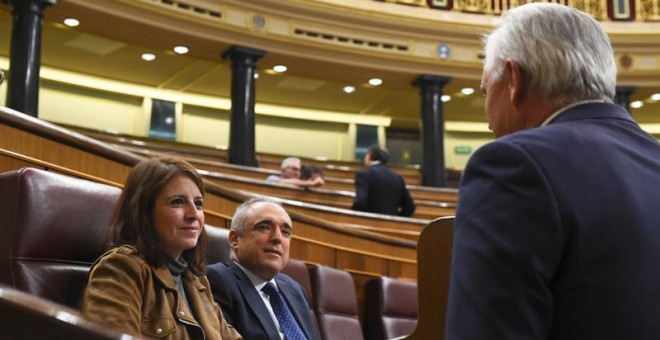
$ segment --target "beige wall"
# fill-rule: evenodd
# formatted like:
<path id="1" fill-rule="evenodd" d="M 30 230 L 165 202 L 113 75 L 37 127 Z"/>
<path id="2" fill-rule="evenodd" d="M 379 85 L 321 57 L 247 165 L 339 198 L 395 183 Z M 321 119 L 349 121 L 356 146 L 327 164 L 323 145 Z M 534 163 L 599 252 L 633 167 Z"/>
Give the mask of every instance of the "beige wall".
<path id="1" fill-rule="evenodd" d="M 42 119 L 53 122 L 101 130 L 108 130 L 138 136 L 147 136 L 150 106 L 149 98 L 135 97 L 42 80 L 40 92 L 39 114 Z M 256 119 L 256 147 L 259 152 L 343 160 L 352 160 L 354 156 L 355 124 L 306 120 L 264 115 L 258 115 Z M 224 148 L 228 147 L 230 116 L 229 110 L 191 105 L 182 105 L 181 114 L 178 118 L 178 138 L 181 142 Z M 445 132 L 445 162 L 448 169 L 463 170 L 470 155 L 455 154 L 455 146 L 468 146 L 472 148 L 472 154 L 478 147 L 493 140 L 491 133 L 477 132 Z M 0 87 L 0 104 L 4 105 L 6 100 L 6 83 Z"/>
<path id="2" fill-rule="evenodd" d="M 470 156 L 480 147 L 485 144 L 494 140 L 492 133 L 476 132 L 445 132 L 445 139 L 444 143 L 445 153 L 445 163 L 447 168 L 455 170 L 463 170 L 465 167 Z M 455 153 L 455 146 L 466 146 L 471 148 L 471 154 L 459 154 Z"/>
<path id="3" fill-rule="evenodd" d="M 188 105 L 184 105 L 183 110 L 182 119 L 179 126 L 181 133 L 181 142 L 226 148 L 229 142 L 229 112 L 222 110 Z"/>
<path id="4" fill-rule="evenodd" d="M 352 155 L 347 152 L 346 147 L 349 143 L 349 124 L 332 123 L 328 122 L 307 121 L 267 116 L 257 116 L 256 137 L 256 150 L 261 152 L 308 157 L 321 157 L 340 160 L 350 160 Z"/>
<path id="5" fill-rule="evenodd" d="M 136 122 L 143 116 L 142 103 L 142 98 L 132 97 L 65 85 L 42 80 L 39 95 L 39 118 L 52 122 L 103 130 L 108 130 L 126 134 L 140 134 L 135 132 Z"/>
<path id="6" fill-rule="evenodd" d="M 7 90 L 7 83 L 5 82 L 4 81 L 2 85 L 0 85 L 0 105 L 5 106 L 7 106 L 6 102 Z"/>
<path id="7" fill-rule="evenodd" d="M 147 136 L 151 102 L 149 96 L 138 96 L 130 95 L 131 91 L 120 93 L 88 88 L 42 79 L 40 91 L 39 114 L 42 119 L 54 122 L 94 129 L 107 130 L 139 136 Z M 317 115 L 316 120 L 298 119 L 288 116 L 279 116 L 259 113 L 256 118 L 256 147 L 258 152 L 262 152 L 309 157 L 318 157 L 340 160 L 350 160 L 354 159 L 355 137 L 355 123 L 338 121 L 330 115 L 329 121 L 325 121 Z M 179 140 L 183 142 L 224 148 L 228 146 L 230 113 L 227 108 L 185 104 L 179 104 L 177 116 L 178 124 L 177 135 Z M 481 131 L 473 132 L 447 131 L 445 135 L 445 163 L 448 168 L 462 170 L 465 166 L 470 155 L 457 154 L 453 151 L 456 146 L 468 146 L 472 148 L 472 154 L 480 146 L 493 140 L 491 133 Z M 6 83 L 0 86 L 0 105 L 6 105 Z M 384 131 L 379 132 L 384 137 Z"/>

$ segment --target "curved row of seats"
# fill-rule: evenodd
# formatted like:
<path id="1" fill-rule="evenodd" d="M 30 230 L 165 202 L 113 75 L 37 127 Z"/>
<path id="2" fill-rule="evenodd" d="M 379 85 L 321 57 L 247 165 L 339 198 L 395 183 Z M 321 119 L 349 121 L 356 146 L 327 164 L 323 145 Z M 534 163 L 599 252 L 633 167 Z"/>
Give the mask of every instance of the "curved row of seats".
<path id="1" fill-rule="evenodd" d="M 351 179 L 341 179 L 343 184 L 351 185 L 338 190 L 332 187 L 334 181 L 332 177 L 328 177 L 327 185 L 321 188 L 312 188 L 306 189 L 265 181 L 268 175 L 279 174 L 279 171 L 271 170 L 265 173 L 264 169 L 227 164 L 218 160 L 225 157 L 224 153 L 215 149 L 173 142 L 94 132 L 84 129 L 78 129 L 86 134 L 142 156 L 149 157 L 159 156 L 168 153 L 176 154 L 188 161 L 203 172 L 207 178 L 226 187 L 253 193 L 269 195 L 281 198 L 291 199 L 345 209 L 350 209 L 355 195 L 353 179 L 356 170 L 362 169 L 362 165 L 358 167 L 354 161 L 354 167 L 340 166 L 345 170 L 338 170 L 346 173 Z M 412 217 L 429 221 L 438 217 L 455 215 L 457 193 L 456 189 L 447 189 L 423 187 L 415 187 L 410 189 L 415 198 L 417 209 Z M 403 168 L 409 171 L 416 171 L 415 176 L 419 177 L 419 172 L 415 169 Z M 325 162 L 327 168 L 333 165 L 329 162 Z"/>
<path id="2" fill-rule="evenodd" d="M 292 246 L 292 256 L 314 262 L 348 270 L 355 279 L 358 271 L 373 276 L 388 275 L 396 277 L 420 278 L 420 295 L 425 297 L 420 303 L 420 321 L 411 338 L 438 338 L 438 318 L 444 304 L 442 286 L 448 274 L 448 261 L 451 244 L 451 228 L 448 220 L 439 221 L 436 235 L 429 234 L 420 240 L 420 249 L 411 248 L 413 258 L 418 257 L 417 263 L 408 259 L 405 243 L 384 238 L 380 240 L 383 244 L 372 249 L 387 255 L 372 256 L 357 241 L 363 238 L 376 240 L 372 234 L 362 234 L 344 230 L 345 238 L 340 238 L 336 225 L 326 222 L 325 228 L 335 230 L 320 238 L 317 234 L 306 234 L 300 239 L 302 243 Z M 24 115 L 0 107 L 0 133 L 6 138 L 0 139 L 0 154 L 19 152 L 21 156 L 0 157 L 0 171 L 28 166 L 34 166 L 72 173 L 70 169 L 61 166 L 68 166 L 93 181 L 113 184 L 124 181 L 126 175 L 136 161 L 136 156 L 127 152 L 112 151 L 112 162 L 108 158 L 106 145 L 90 139 L 86 140 L 78 135 Z M 245 196 L 229 191 L 222 193 L 226 197 L 235 196 L 229 205 L 226 198 L 220 199 L 218 186 L 211 186 L 210 204 L 214 209 L 207 212 L 207 222 L 227 226 L 227 217 Z M 319 226 L 324 224 L 294 210 L 290 212 L 297 225 L 312 223 Z M 15 268 L 28 268 L 35 263 L 11 266 L 11 272 L 19 273 Z M 323 239 L 347 245 L 343 248 L 324 243 Z M 37 249 L 36 243 L 30 241 L 25 249 Z M 3 245 L 2 250 L 16 250 L 21 248 Z M 58 268 L 74 268 L 78 262 L 74 262 Z M 30 258 L 7 254 L 7 258 L 18 259 Z M 354 284 L 358 287 L 367 287 L 358 279 Z M 41 235 L 40 241 L 51 241 Z M 3 241 L 15 238 L 2 236 Z M 293 249 L 303 249 L 295 255 Z M 292 206 L 305 204 L 291 202 Z M 10 268 L 4 262 L 1 268 Z M 367 246 L 370 250 L 374 243 Z M 319 256 L 326 253 L 329 257 Z M 19 277 L 26 278 L 21 273 Z"/>
<path id="3" fill-rule="evenodd" d="M 96 258 L 102 254 L 107 229 L 114 206 L 121 192 L 118 188 L 33 168 L 25 168 L 0 174 L 0 238 L 2 253 L 0 257 L 0 283 L 42 298 L 73 308 L 77 308 L 87 273 Z M 324 339 L 361 339 L 362 333 L 356 291 L 353 280 L 348 272 L 321 265 L 306 265 L 302 260 L 291 260 L 285 271 L 307 290 L 310 305 Z M 365 324 L 365 333 L 369 339 L 382 339 L 381 334 L 400 336 L 413 332 L 417 315 L 416 284 L 389 278 L 376 278 L 367 284 Z M 206 254 L 208 264 L 229 259 L 228 229 L 205 225 L 209 239 L 209 250 Z M 402 293 L 395 292 L 396 287 L 400 289 Z M 389 303 L 394 296 L 396 301 Z"/>
<path id="4" fill-rule="evenodd" d="M 280 163 L 285 156 L 262 153 L 258 154 L 259 167 L 236 166 L 226 162 L 227 154 L 226 150 L 198 145 L 154 139 L 100 131 L 67 125 L 62 126 L 104 142 L 118 146 L 137 153 L 148 151 L 157 153 L 174 152 L 194 163 L 202 169 L 257 179 L 263 179 L 271 175 L 280 175 Z M 355 172 L 364 168 L 363 164 L 353 161 L 322 161 L 312 158 L 301 157 L 304 165 L 317 165 L 323 169 L 326 179 L 325 187 L 336 190 L 354 190 L 354 182 Z M 451 203 L 455 203 L 457 199 L 457 190 L 452 188 L 439 188 L 420 186 L 421 180 L 419 169 L 415 166 L 389 165 L 393 169 L 403 176 L 412 195 L 417 200 L 424 200 Z M 457 182 L 460 173 L 447 170 L 452 183 Z"/>

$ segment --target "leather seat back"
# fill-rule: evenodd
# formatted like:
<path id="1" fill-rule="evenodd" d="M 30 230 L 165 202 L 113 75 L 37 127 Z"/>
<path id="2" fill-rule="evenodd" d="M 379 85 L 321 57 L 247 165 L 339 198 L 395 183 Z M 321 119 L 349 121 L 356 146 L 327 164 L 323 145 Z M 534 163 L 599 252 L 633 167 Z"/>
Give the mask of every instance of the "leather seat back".
<path id="1" fill-rule="evenodd" d="M 300 284 L 303 288 L 306 294 L 311 316 L 315 325 L 318 330 L 318 320 L 315 313 L 313 291 L 312 289 L 310 275 L 307 264 L 301 260 L 293 259 L 289 258 L 287 265 L 281 272 L 287 275 Z"/>
<path id="2" fill-rule="evenodd" d="M 363 339 L 363 334 L 358 315 L 358 309 L 356 292 L 353 280 L 351 276 L 348 272 L 333 268 L 320 265 L 310 268 L 312 287 L 314 293 L 315 309 L 321 335 L 324 340 L 358 340 Z"/>
<path id="3" fill-rule="evenodd" d="M 415 282 L 386 277 L 382 277 L 368 281 L 365 290 L 365 338 L 368 340 L 392 339 L 401 337 L 411 333 L 416 329 L 418 314 L 418 298 L 417 283 Z"/>
<path id="4" fill-rule="evenodd" d="M 119 188 L 71 177 L 48 171 L 30 168 L 24 168 L 0 174 L 0 259 L 0 283 L 8 285 L 17 289 L 73 308 L 77 307 L 90 266 L 102 254 L 106 237 L 107 230 L 115 204 L 122 192 Z"/>

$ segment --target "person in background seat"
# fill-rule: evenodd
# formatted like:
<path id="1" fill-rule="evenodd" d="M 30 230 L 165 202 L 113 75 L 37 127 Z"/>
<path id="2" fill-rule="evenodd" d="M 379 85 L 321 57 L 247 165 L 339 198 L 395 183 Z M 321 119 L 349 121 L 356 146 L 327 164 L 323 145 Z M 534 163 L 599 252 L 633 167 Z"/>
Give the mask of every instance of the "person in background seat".
<path id="1" fill-rule="evenodd" d="M 296 157 L 288 157 L 281 162 L 281 176 L 272 175 L 268 176 L 267 181 L 293 185 L 306 188 L 313 187 L 320 187 L 325 183 L 322 176 L 306 179 L 302 179 L 300 175 L 301 175 L 302 164 L 300 159 Z"/>

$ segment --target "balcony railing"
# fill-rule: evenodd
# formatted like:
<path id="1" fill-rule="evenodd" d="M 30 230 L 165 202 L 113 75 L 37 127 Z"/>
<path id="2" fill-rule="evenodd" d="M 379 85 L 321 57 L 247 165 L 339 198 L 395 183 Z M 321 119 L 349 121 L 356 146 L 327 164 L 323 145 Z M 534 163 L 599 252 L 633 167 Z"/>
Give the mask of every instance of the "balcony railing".
<path id="1" fill-rule="evenodd" d="M 660 1 L 656 0 L 542 0 L 538 1 L 530 0 L 374 0 L 374 1 L 394 3 L 412 6 L 425 7 L 436 10 L 442 10 L 494 15 L 499 15 L 508 9 L 532 2 L 548 2 L 564 4 L 578 9 L 590 14 L 596 19 L 602 21 L 660 21 Z"/>

